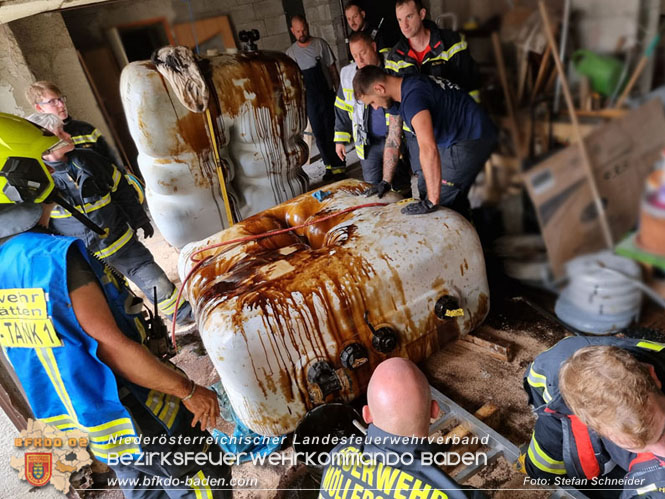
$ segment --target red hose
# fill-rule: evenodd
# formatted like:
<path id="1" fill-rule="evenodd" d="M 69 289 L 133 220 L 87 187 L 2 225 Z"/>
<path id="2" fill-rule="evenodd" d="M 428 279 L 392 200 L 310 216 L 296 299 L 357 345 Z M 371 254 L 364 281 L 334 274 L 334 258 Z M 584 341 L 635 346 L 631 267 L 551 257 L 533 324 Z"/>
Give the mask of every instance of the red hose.
<path id="1" fill-rule="evenodd" d="M 205 251 L 216 248 L 233 244 L 256 240 L 281 234 L 307 227 L 350 212 L 363 208 L 381 206 L 385 206 L 389 203 L 381 203 L 377 202 L 353 206 L 306 222 L 296 226 L 269 231 L 265 233 L 242 237 L 210 245 L 196 251 L 189 256 L 190 260 L 197 263 L 188 273 L 182 283 L 176 298 L 175 307 L 172 322 L 172 343 L 177 352 L 177 347 L 175 338 L 176 318 L 178 308 L 183 291 L 187 283 L 191 277 L 200 267 L 204 263 L 214 256 L 212 255 L 200 260 L 193 258 Z"/>

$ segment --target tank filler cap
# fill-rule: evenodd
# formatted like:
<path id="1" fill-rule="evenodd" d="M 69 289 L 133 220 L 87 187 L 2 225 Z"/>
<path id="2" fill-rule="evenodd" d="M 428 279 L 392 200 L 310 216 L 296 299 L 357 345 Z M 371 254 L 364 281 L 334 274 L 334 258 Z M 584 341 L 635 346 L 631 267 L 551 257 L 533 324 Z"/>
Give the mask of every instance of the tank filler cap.
<path id="1" fill-rule="evenodd" d="M 365 347 L 358 343 L 353 343 L 346 346 L 343 350 L 340 356 L 340 359 L 342 366 L 348 369 L 357 369 L 368 361 L 368 354 Z"/>
<path id="2" fill-rule="evenodd" d="M 372 339 L 372 346 L 381 353 L 388 353 L 396 349 L 398 344 L 398 336 L 396 331 L 387 327 L 382 327 L 375 331 L 375 333 Z"/>
<path id="3" fill-rule="evenodd" d="M 444 295 L 438 299 L 435 305 L 435 314 L 438 319 L 445 320 L 457 317 L 464 316 L 464 309 L 460 307 L 459 299 L 450 295 Z"/>
<path id="4" fill-rule="evenodd" d="M 321 396 L 324 400 L 327 395 L 342 389 L 341 383 L 333 367 L 326 361 L 319 361 L 312 364 L 307 373 L 307 379 L 310 384 L 317 385 L 320 391 Z"/>

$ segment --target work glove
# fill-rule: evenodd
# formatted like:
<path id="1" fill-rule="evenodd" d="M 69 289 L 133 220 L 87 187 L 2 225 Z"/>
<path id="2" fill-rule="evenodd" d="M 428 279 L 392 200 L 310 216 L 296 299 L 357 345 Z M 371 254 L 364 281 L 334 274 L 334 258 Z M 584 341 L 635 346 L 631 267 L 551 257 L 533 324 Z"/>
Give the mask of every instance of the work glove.
<path id="1" fill-rule="evenodd" d="M 436 210 L 438 206 L 432 203 L 427 199 L 411 203 L 401 209 L 401 213 L 407 215 L 413 215 L 426 214 L 432 212 Z"/>
<path id="2" fill-rule="evenodd" d="M 381 198 L 388 192 L 392 189 L 391 184 L 383 180 L 379 183 L 374 185 L 365 191 L 365 196 L 368 197 L 376 195 Z"/>
<path id="3" fill-rule="evenodd" d="M 151 238 L 154 234 L 154 229 L 150 222 L 149 222 L 138 228 L 143 231 L 143 235 L 144 239 Z"/>

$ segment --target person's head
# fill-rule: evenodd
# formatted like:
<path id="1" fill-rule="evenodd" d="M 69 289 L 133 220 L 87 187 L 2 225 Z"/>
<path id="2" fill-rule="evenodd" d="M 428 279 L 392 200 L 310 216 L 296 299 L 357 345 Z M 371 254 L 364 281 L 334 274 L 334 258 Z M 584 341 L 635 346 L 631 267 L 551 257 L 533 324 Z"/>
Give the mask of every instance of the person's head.
<path id="1" fill-rule="evenodd" d="M 42 156 L 58 146 L 60 140 L 50 132 L 22 118 L 0 112 L 0 170 L 3 174 L 0 178 L 0 237 L 5 237 L 27 231 L 39 223 L 46 225 L 48 221 L 48 216 L 53 205 L 46 202 L 54 187 L 49 168 L 43 163 Z"/>
<path id="2" fill-rule="evenodd" d="M 60 139 L 56 147 L 51 148 L 47 153 L 43 155 L 43 160 L 50 162 L 58 162 L 63 161 L 67 153 L 73 150 L 75 146 L 71 138 L 70 134 L 64 131 L 64 125 L 60 117 L 54 114 L 46 113 L 35 113 L 26 118 L 33 123 L 47 130 Z"/>
<path id="3" fill-rule="evenodd" d="M 349 47 L 351 54 L 359 69 L 369 65 L 377 66 L 381 63 L 376 44 L 368 33 L 359 31 L 352 34 L 349 39 Z"/>
<path id="4" fill-rule="evenodd" d="M 382 107 L 385 109 L 391 108 L 394 100 L 388 89 L 388 76 L 381 67 L 368 65 L 357 71 L 353 81 L 354 94 L 356 99 L 375 109 Z"/>
<path id="5" fill-rule="evenodd" d="M 599 434 L 623 448 L 633 452 L 651 452 L 665 458 L 665 396 L 661 390 L 661 382 L 658 378 L 652 365 L 640 362 L 627 351 L 613 346 L 589 346 L 579 350 L 561 366 L 559 377 L 559 385 L 561 393 L 567 405 L 580 420 Z"/>
<path id="6" fill-rule="evenodd" d="M 38 81 L 29 86 L 26 92 L 26 98 L 38 113 L 46 113 L 55 114 L 63 120 L 68 117 L 68 110 L 66 104 L 66 98 L 55 84 L 47 81 Z"/>
<path id="7" fill-rule="evenodd" d="M 347 22 L 349 26 L 353 32 L 357 32 L 365 27 L 365 20 L 366 14 L 357 1 L 351 0 L 345 4 L 344 11 Z"/>
<path id="8" fill-rule="evenodd" d="M 418 34 L 424 29 L 423 22 L 426 14 L 426 10 L 423 6 L 421 0 L 396 0 L 396 17 L 402 34 L 408 39 L 412 38 Z"/>
<path id="9" fill-rule="evenodd" d="M 298 42 L 302 43 L 306 43 L 310 38 L 309 33 L 309 29 L 308 24 L 305 18 L 299 15 L 296 15 L 291 18 L 291 32 Z"/>
<path id="10" fill-rule="evenodd" d="M 439 409 L 437 402 L 432 400 L 429 384 L 425 376 L 414 363 L 407 359 L 396 357 L 384 361 L 378 365 L 371 377 L 367 391 L 367 404 L 362 411 L 365 422 L 370 423 L 385 431 L 396 435 L 424 437 L 428 436 L 430 419 L 438 417 Z"/>

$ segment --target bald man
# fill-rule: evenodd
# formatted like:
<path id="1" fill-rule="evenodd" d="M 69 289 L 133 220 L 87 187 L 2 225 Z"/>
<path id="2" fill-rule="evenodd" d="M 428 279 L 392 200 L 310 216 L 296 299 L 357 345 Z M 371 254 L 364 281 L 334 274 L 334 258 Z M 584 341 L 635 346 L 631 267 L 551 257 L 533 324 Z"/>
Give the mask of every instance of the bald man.
<path id="1" fill-rule="evenodd" d="M 331 463 L 324 471 L 319 498 L 330 499 L 337 497 L 378 497 L 389 498 L 420 497 L 430 499 L 484 497 L 473 490 L 464 490 L 436 465 L 423 463 L 428 457 L 441 456 L 440 449 L 428 442 L 430 419 L 438 416 L 440 406 L 432 399 L 428 381 L 422 372 L 408 359 L 392 358 L 382 362 L 375 370 L 369 382 L 367 393 L 368 404 L 362 410 L 364 421 L 369 424 L 364 442 L 359 445 L 355 440 L 350 443 L 342 443 L 333 450 Z"/>

